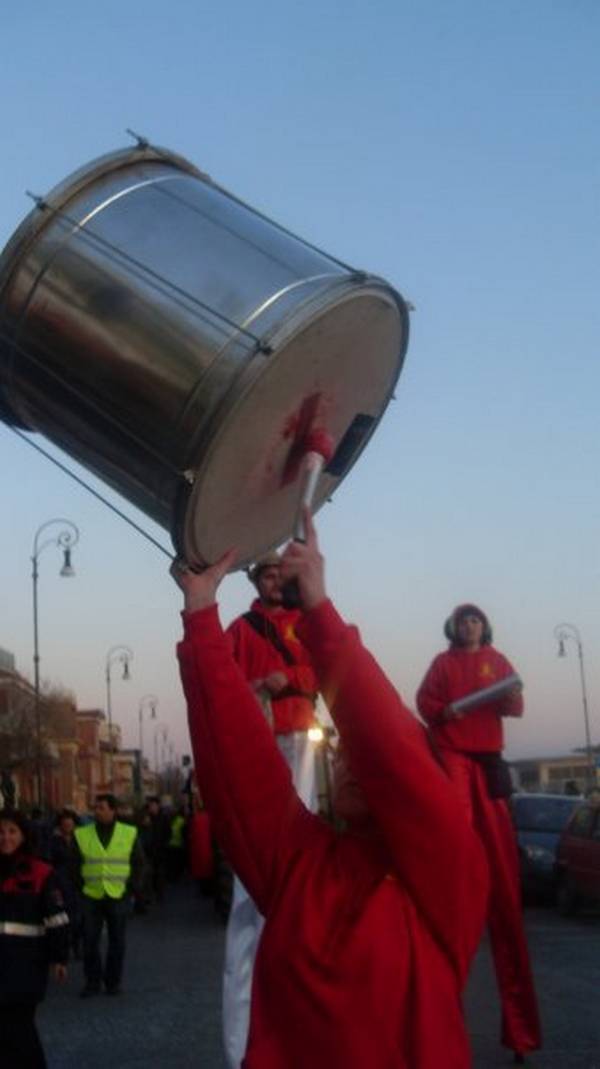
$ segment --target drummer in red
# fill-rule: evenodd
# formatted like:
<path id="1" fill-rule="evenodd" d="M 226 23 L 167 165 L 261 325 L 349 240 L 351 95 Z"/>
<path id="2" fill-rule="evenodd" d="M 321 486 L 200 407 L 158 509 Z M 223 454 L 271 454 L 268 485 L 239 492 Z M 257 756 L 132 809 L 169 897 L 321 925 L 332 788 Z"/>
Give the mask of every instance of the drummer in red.
<path id="1" fill-rule="evenodd" d="M 290 773 L 255 698 L 233 658 L 219 622 L 215 598 L 218 585 L 235 560 L 232 552 L 199 575 L 175 567 L 173 573 L 185 594 L 184 638 L 178 648 L 199 784 L 225 848 L 266 919 L 254 972 L 250 1032 L 243 1069 L 467 1069 L 471 1062 L 460 997 L 484 921 L 488 890 L 487 868 L 480 841 L 471 828 L 457 794 L 430 751 L 424 732 L 361 642 L 357 629 L 344 623 L 325 593 L 323 566 L 311 520 L 306 515 L 307 543 L 290 543 L 282 559 L 283 578 L 297 578 L 304 612 L 298 631 L 311 656 L 318 680 L 340 733 L 341 747 L 335 778 L 334 804 L 346 827 L 341 833 L 307 811 L 293 789 Z"/>
<path id="2" fill-rule="evenodd" d="M 515 674 L 512 665 L 492 644 L 492 633 L 487 617 L 477 606 L 466 604 L 457 607 L 445 625 L 445 633 L 450 643 L 449 649 L 434 659 L 417 693 L 417 707 L 429 726 L 434 741 L 470 821 L 480 836 L 488 858 L 491 880 L 488 924 L 502 1008 L 502 1043 L 515 1052 L 515 1062 L 523 1062 L 524 1053 L 538 1048 L 541 1043 L 539 1015 L 522 918 L 517 851 L 514 832 L 505 798 L 510 794 L 510 779 L 506 768 L 499 759 L 503 748 L 503 716 L 522 716 L 523 702 L 520 689 L 514 687 L 500 699 L 477 706 L 464 714 L 453 710 L 451 703 Z"/>
<path id="3" fill-rule="evenodd" d="M 315 723 L 316 680 L 309 657 L 299 640 L 295 630 L 300 614 L 297 610 L 284 608 L 281 586 L 281 561 L 279 555 L 274 552 L 262 558 L 249 570 L 249 578 L 256 588 L 258 596 L 253 600 L 250 611 L 235 619 L 228 629 L 235 658 L 246 678 L 257 692 L 263 691 L 269 695 L 275 735 L 288 735 L 295 732 L 307 732 Z"/>

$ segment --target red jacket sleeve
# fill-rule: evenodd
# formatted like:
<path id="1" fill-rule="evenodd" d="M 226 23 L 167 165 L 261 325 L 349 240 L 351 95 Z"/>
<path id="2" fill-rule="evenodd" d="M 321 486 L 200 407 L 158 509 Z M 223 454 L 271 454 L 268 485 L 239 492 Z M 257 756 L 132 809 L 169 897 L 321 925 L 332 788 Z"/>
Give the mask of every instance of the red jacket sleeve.
<path id="1" fill-rule="evenodd" d="M 321 689 L 342 738 L 351 769 L 365 795 L 369 809 L 384 837 L 396 872 L 435 938 L 446 949 L 462 980 L 482 931 L 486 909 L 488 878 L 482 847 L 470 826 L 454 787 L 431 753 L 423 727 L 408 710 L 371 655 L 363 648 L 357 630 L 344 624 L 329 601 L 306 615 L 301 628 L 303 640 L 311 652 Z"/>
<path id="2" fill-rule="evenodd" d="M 427 723 L 432 724 L 439 723 L 442 718 L 442 714 L 448 703 L 448 687 L 444 667 L 444 660 L 443 655 L 438 655 L 431 664 L 420 686 L 416 696 L 416 700 L 418 711 Z"/>
<path id="3" fill-rule="evenodd" d="M 524 706 L 522 690 L 505 698 L 498 704 L 497 709 L 498 713 L 502 716 L 508 716 L 519 717 L 523 716 Z M 503 654 L 497 653 L 498 662 L 501 670 L 500 679 L 515 673 L 515 670 L 510 662 Z"/>
<path id="4" fill-rule="evenodd" d="M 232 655 L 230 641 L 222 631 L 216 606 L 193 614 L 184 614 L 184 640 L 177 646 L 181 675 L 188 706 L 188 717 L 198 783 L 219 840 L 233 866 L 262 912 L 266 913 L 276 882 L 278 867 L 284 863 L 284 845 L 289 846 L 291 828 L 299 821 L 312 819 L 302 805 L 293 787 L 289 770 L 278 750 L 272 733 L 258 704 Z"/>

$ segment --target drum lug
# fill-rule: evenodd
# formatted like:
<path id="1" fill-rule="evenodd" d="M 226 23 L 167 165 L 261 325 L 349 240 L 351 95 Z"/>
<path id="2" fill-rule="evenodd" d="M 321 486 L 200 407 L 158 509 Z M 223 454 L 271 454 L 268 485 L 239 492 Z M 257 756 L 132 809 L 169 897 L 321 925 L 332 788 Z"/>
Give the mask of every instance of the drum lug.
<path id="1" fill-rule="evenodd" d="M 255 352 L 260 353 L 266 356 L 272 355 L 274 351 L 273 347 L 267 343 L 263 342 L 259 340 L 256 345 Z"/>
<path id="2" fill-rule="evenodd" d="M 34 203 L 37 208 L 41 211 L 47 210 L 49 206 L 46 200 L 41 196 L 35 194 L 29 191 L 26 191 L 26 196 L 30 198 Z"/>
<path id="3" fill-rule="evenodd" d="M 133 138 L 137 143 L 137 147 L 142 150 L 148 149 L 150 146 L 148 139 L 142 135 L 138 134 L 134 131 L 127 127 L 125 132 Z"/>

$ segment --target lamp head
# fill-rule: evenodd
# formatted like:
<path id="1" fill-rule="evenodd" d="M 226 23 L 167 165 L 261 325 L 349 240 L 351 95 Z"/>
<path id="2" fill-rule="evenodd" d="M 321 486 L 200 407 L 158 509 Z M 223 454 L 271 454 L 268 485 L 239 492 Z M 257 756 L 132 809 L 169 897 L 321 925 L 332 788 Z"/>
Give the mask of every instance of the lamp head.
<path id="1" fill-rule="evenodd" d="M 322 742 L 324 738 L 324 734 L 323 730 L 321 726 L 316 724 L 308 729 L 308 736 L 309 740 L 313 742 L 318 743 Z"/>
<path id="2" fill-rule="evenodd" d="M 566 655 L 565 645 L 564 638 L 559 637 L 558 642 L 558 657 L 565 657 Z"/>
<path id="3" fill-rule="evenodd" d="M 63 552 L 64 557 L 63 564 L 60 573 L 60 577 L 72 577 L 76 574 L 71 563 L 71 551 L 70 547 L 64 547 Z"/>
<path id="4" fill-rule="evenodd" d="M 129 661 L 126 656 L 123 659 L 123 669 L 122 680 L 129 680 L 130 678 L 129 665 Z"/>

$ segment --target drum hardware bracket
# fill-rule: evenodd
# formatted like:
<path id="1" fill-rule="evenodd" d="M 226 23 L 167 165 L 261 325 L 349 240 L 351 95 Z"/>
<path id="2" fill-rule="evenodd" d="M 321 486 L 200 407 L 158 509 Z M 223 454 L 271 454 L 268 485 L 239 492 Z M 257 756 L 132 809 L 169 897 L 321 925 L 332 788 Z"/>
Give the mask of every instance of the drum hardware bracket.
<path id="1" fill-rule="evenodd" d="M 46 200 L 41 196 L 35 194 L 27 190 L 25 195 L 30 198 L 34 203 L 39 210 L 43 211 L 47 210 L 49 206 Z"/>
<path id="2" fill-rule="evenodd" d="M 166 152 L 155 145 L 144 136 L 138 134 L 130 128 L 126 128 L 125 133 L 134 139 L 137 143 L 136 147 L 141 151 L 149 150 L 158 157 L 170 163 L 170 157 Z M 194 171 L 199 179 L 211 185 L 215 185 L 210 175 L 195 168 Z"/>
<path id="3" fill-rule="evenodd" d="M 266 356 L 269 356 L 273 354 L 274 350 L 273 346 L 263 342 L 257 341 L 255 349 L 256 353 L 261 353 Z"/>
<path id="4" fill-rule="evenodd" d="M 361 284 L 365 283 L 368 277 L 366 272 L 362 270 L 351 270 L 351 281 L 356 283 Z"/>
<path id="5" fill-rule="evenodd" d="M 196 472 L 192 469 L 185 469 L 181 474 L 183 478 L 188 484 L 193 485 L 195 482 L 196 476 Z"/>
<path id="6" fill-rule="evenodd" d="M 125 132 L 134 139 L 137 143 L 137 147 L 142 150 L 146 149 L 150 147 L 150 143 L 147 138 L 143 136 L 138 134 L 134 131 L 129 128 L 126 128 Z"/>

